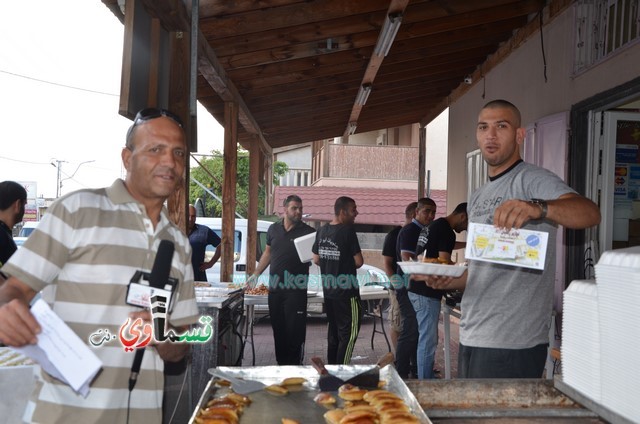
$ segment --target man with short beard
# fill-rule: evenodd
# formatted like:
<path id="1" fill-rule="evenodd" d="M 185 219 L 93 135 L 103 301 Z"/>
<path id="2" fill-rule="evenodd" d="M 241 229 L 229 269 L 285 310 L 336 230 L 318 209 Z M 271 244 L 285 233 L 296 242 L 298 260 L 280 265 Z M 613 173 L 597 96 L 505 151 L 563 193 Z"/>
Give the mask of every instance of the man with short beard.
<path id="1" fill-rule="evenodd" d="M 261 257 L 255 272 L 250 278 L 248 284 L 254 286 L 259 275 L 270 265 L 270 270 L 268 303 L 270 319 L 273 331 L 277 365 L 302 365 L 306 335 L 307 295 L 307 287 L 310 264 L 301 262 L 294 243 L 294 239 L 315 232 L 313 228 L 302 222 L 303 207 L 301 198 L 296 195 L 290 195 L 283 201 L 284 215 L 281 220 L 271 225 L 268 230 L 266 247 Z"/>
<path id="2" fill-rule="evenodd" d="M 12 238 L 12 229 L 14 225 L 22 221 L 25 209 L 27 194 L 23 186 L 13 181 L 4 181 L 0 183 L 0 268 L 18 248 Z"/>
<path id="3" fill-rule="evenodd" d="M 312 250 L 315 264 L 320 266 L 324 297 L 325 301 L 324 305 L 328 323 L 328 344 L 327 363 L 332 364 L 349 364 L 358 335 L 362 317 L 362 309 L 357 276 L 357 269 L 363 265 L 363 257 L 354 226 L 355 219 L 358 213 L 355 201 L 351 197 L 341 196 L 334 202 L 334 220 L 318 229 Z"/>

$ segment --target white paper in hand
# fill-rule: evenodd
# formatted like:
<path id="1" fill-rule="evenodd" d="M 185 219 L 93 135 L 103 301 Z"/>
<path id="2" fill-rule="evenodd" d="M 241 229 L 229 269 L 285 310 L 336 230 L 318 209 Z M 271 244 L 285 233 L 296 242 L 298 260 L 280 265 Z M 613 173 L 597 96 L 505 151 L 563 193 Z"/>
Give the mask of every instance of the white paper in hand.
<path id="1" fill-rule="evenodd" d="M 38 340 L 37 345 L 29 345 L 16 349 L 40 364 L 45 371 L 71 386 L 73 390 L 85 397 L 89 394 L 89 385 L 102 366 L 102 362 L 91 350 L 50 308 L 44 300 L 40 299 L 31 306 L 32 313 L 42 328 L 42 332 L 37 336 Z"/>
<path id="2" fill-rule="evenodd" d="M 311 262 L 313 259 L 313 254 L 312 249 L 316 236 L 315 232 L 294 239 L 294 244 L 301 262 Z"/>

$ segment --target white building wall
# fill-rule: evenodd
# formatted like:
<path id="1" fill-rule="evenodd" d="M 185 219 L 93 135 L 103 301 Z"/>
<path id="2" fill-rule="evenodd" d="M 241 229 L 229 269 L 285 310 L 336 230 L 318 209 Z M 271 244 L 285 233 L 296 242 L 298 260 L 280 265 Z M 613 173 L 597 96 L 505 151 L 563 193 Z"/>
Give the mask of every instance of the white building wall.
<path id="1" fill-rule="evenodd" d="M 448 109 L 443 112 L 435 119 L 427 125 L 426 150 L 425 166 L 427 171 L 430 171 L 430 189 L 435 190 L 443 190 L 447 189 L 448 141 L 448 124 L 449 112 Z M 454 172 L 458 172 L 461 168 L 454 168 Z"/>
<path id="2" fill-rule="evenodd" d="M 307 145 L 300 148 L 279 152 L 276 155 L 275 159 L 282 162 L 286 163 L 291 169 L 311 169 L 312 155 L 311 145 Z"/>
<path id="3" fill-rule="evenodd" d="M 487 101 L 502 98 L 513 103 L 521 110 L 523 127 L 547 115 L 570 110 L 573 105 L 594 95 L 622 84 L 640 76 L 640 42 L 628 47 L 578 76 L 572 76 L 574 28 L 574 10 L 570 7 L 543 29 L 544 43 L 547 66 L 547 83 L 544 79 L 540 34 L 536 33 L 505 60 L 485 76 L 486 82 L 478 81 L 470 90 L 450 106 L 449 126 L 448 191 L 448 204 L 456 204 L 466 200 L 465 154 L 478 148 L 475 138 L 475 127 L 479 110 Z"/>

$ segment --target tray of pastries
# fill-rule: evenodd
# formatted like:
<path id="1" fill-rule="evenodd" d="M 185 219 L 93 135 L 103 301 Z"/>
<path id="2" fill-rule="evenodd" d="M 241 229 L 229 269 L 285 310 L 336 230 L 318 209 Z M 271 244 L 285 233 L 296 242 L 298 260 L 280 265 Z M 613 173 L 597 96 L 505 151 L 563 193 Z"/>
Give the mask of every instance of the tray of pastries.
<path id="1" fill-rule="evenodd" d="M 427 423 L 431 422 L 414 396 L 392 366 L 386 366 L 380 370 L 380 383 L 378 389 L 363 389 L 359 387 L 344 385 L 334 392 L 321 392 L 318 386 L 318 373 L 312 366 L 264 366 L 260 367 L 219 367 L 222 371 L 235 377 L 260 381 L 265 384 L 265 388 L 246 395 L 239 395 L 233 392 L 231 385 L 225 381 L 215 377 L 210 380 L 199 401 L 189 422 L 203 424 L 214 422 L 223 423 L 250 423 L 265 422 L 293 424 L 300 423 L 321 423 L 338 424 L 361 423 Z M 327 368 L 330 373 L 344 380 L 371 369 L 373 365 L 328 365 Z"/>

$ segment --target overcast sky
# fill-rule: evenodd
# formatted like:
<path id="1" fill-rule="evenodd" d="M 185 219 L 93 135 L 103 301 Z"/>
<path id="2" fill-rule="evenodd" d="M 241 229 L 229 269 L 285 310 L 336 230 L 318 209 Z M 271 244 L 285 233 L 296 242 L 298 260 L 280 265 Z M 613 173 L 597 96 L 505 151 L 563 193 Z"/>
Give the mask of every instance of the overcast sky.
<path id="1" fill-rule="evenodd" d="M 56 195 L 57 169 L 51 162 L 61 161 L 62 194 L 81 188 L 106 186 L 122 175 L 120 154 L 130 121 L 118 114 L 122 50 L 123 26 L 100 0 L 67 0 L 61 3 L 47 0 L 8 1 L 0 3 L 0 124 L 0 180 L 32 181 L 37 183 L 37 196 L 52 197 Z M 198 140 L 200 153 L 209 153 L 213 149 L 223 150 L 223 130 L 200 105 L 198 111 L 199 129 Z"/>

